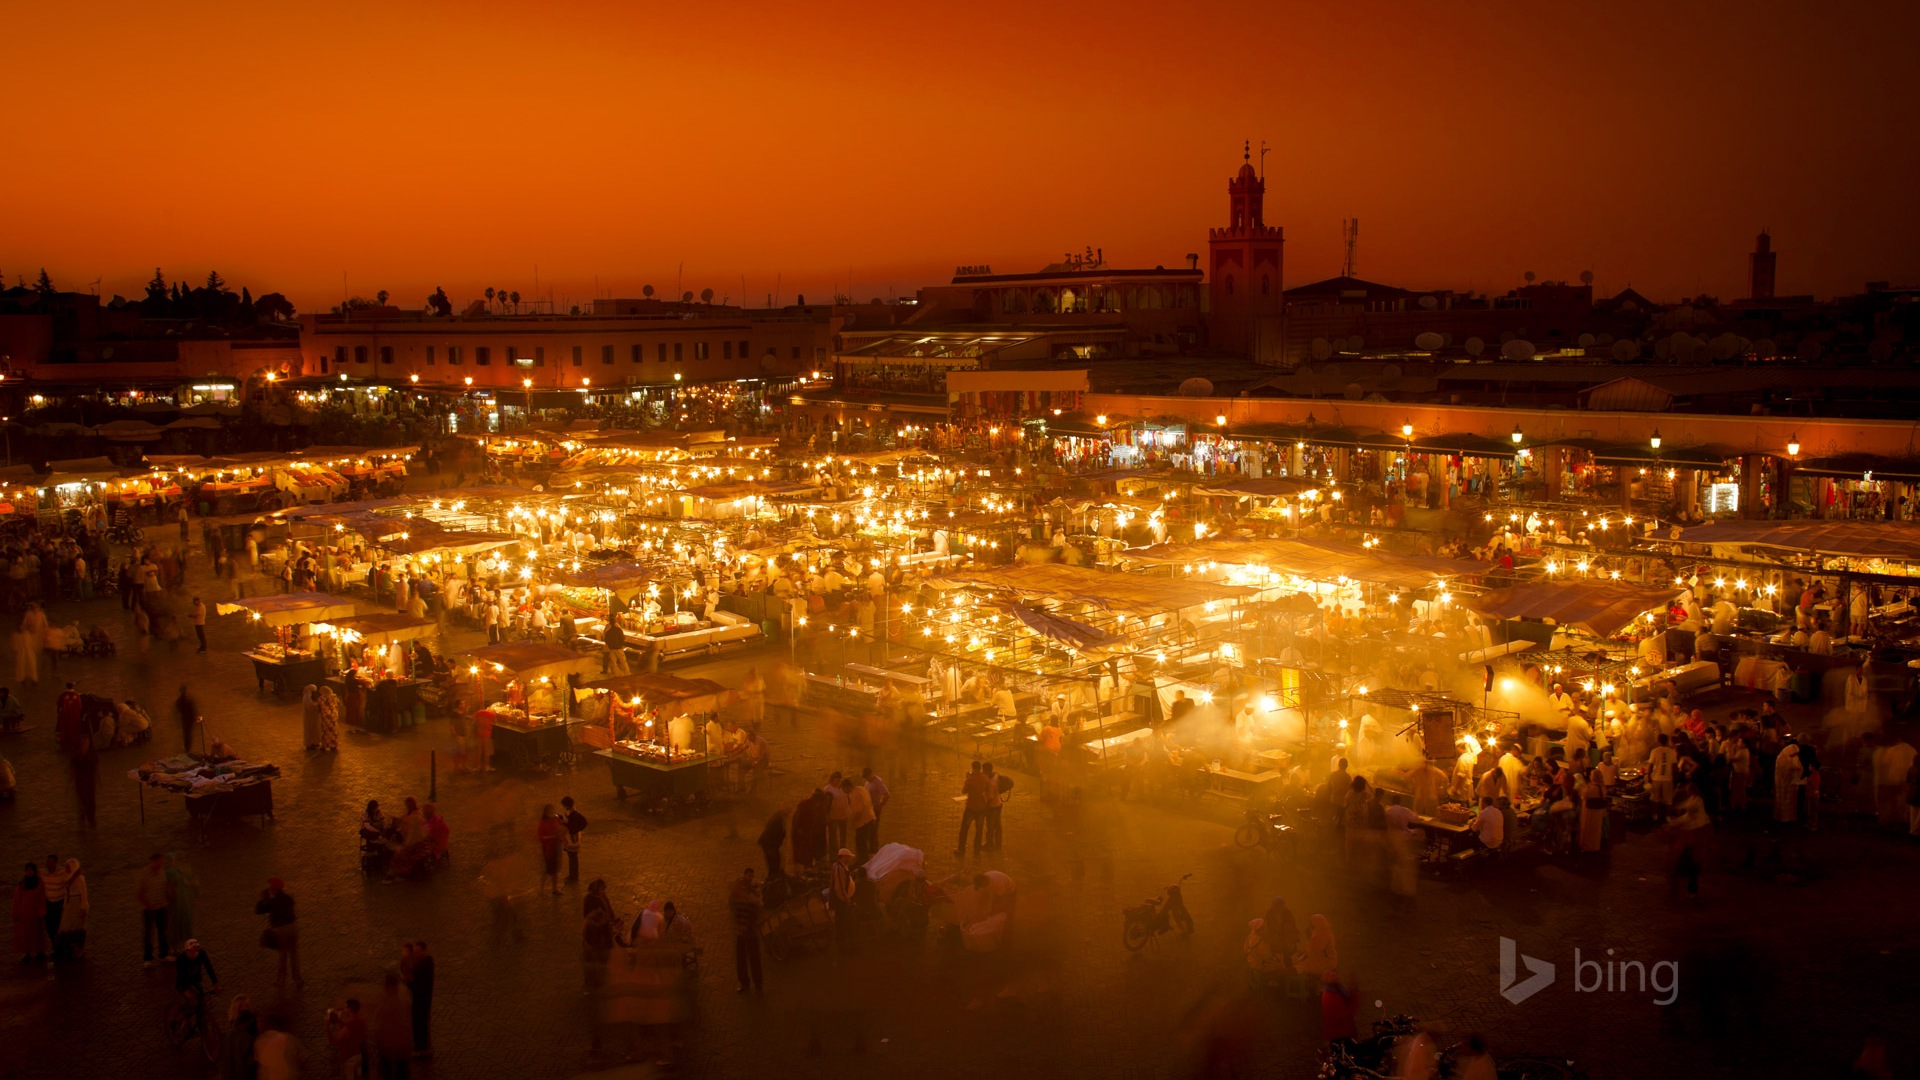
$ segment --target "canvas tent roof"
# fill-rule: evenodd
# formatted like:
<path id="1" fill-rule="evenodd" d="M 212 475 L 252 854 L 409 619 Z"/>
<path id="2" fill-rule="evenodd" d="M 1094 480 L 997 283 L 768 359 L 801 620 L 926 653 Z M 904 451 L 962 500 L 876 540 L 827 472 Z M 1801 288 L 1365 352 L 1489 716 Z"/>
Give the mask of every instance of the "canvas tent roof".
<path id="1" fill-rule="evenodd" d="M 954 573 L 929 579 L 938 588 L 975 588 L 1012 593 L 1019 597 L 1070 600 L 1105 608 L 1117 608 L 1142 615 L 1180 610 L 1209 602 L 1236 601 L 1256 592 L 1243 587 L 1103 571 L 1060 564 L 1046 564 Z"/>
<path id="2" fill-rule="evenodd" d="M 1677 539 L 1685 543 L 1754 546 L 1833 555 L 1901 559 L 1920 562 L 1920 523 L 1895 521 L 1874 522 L 1730 520 L 1682 529 Z"/>
<path id="3" fill-rule="evenodd" d="M 352 600 L 327 593 L 307 592 L 251 597 L 217 604 L 217 612 L 223 615 L 246 611 L 255 619 L 269 626 L 329 622 L 353 616 L 356 607 Z"/>
<path id="4" fill-rule="evenodd" d="M 686 678 L 654 673 L 636 673 L 591 680 L 581 683 L 584 688 L 605 690 L 623 698 L 638 697 L 646 705 L 659 710 L 667 716 L 716 711 L 731 703 L 736 696 L 735 692 L 711 680 Z"/>
<path id="5" fill-rule="evenodd" d="M 505 642 L 475 648 L 467 652 L 473 663 L 484 668 L 497 668 L 521 678 L 558 677 L 575 672 L 584 673 L 597 670 L 600 665 L 598 656 L 580 653 L 560 645 L 540 642 Z"/>
<path id="6" fill-rule="evenodd" d="M 1609 637 L 1648 611 L 1664 607 L 1683 590 L 1672 587 L 1650 587 L 1620 583 L 1543 582 L 1514 586 L 1464 598 L 1463 603 L 1484 615 L 1505 619 L 1530 618 L 1583 631 L 1601 638 Z"/>

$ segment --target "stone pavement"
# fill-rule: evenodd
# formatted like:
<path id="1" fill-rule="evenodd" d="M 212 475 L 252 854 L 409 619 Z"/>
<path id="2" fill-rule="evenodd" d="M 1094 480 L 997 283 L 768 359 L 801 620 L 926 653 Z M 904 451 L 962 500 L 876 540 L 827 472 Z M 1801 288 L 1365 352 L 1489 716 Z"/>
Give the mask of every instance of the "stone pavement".
<path id="1" fill-rule="evenodd" d="M 330 1076 L 323 1011 L 351 990 L 368 1002 L 403 938 L 426 937 L 439 961 L 435 1059 L 416 1076 L 559 1078 L 617 1063 L 591 1053 L 579 958 L 579 888 L 557 898 L 535 892 L 531 813 L 571 791 L 591 821 L 581 856 L 586 877 L 605 876 L 623 914 L 650 896 L 676 899 L 706 946 L 680 1069 L 689 1075 L 834 1075 L 885 1068 L 892 1075 L 1161 1077 L 1191 1072 L 1206 1051 L 1245 1054 L 1251 1075 L 1310 1076 L 1319 1034 L 1313 1005 L 1247 993 L 1239 949 L 1246 925 L 1278 893 L 1300 917 L 1322 911 L 1337 928 L 1343 968 L 1361 980 L 1364 1019 L 1407 1011 L 1453 1034 L 1482 1031 L 1499 1051 L 1563 1054 L 1595 1077 L 1828 1075 L 1852 1060 L 1865 1031 L 1913 1014 L 1920 941 L 1912 916 L 1920 853 L 1901 840 L 1831 816 L 1818 834 L 1793 834 L 1777 854 L 1758 830 L 1722 829 L 1700 905 L 1668 902 L 1661 841 L 1632 833 L 1601 863 L 1509 866 L 1476 881 L 1422 884 L 1418 902 L 1403 907 L 1349 876 L 1313 829 L 1297 862 L 1234 848 L 1231 808 L 1093 800 L 1072 812 L 1037 800 L 1038 782 L 1022 775 L 1006 814 L 1007 851 L 981 865 L 1005 867 L 1021 884 L 1024 952 L 994 968 L 929 947 L 909 957 L 872 949 L 837 967 L 824 955 L 768 963 L 765 999 L 735 996 L 725 909 L 726 884 L 743 867 L 761 865 L 753 840 L 775 797 L 786 805 L 831 770 L 865 763 L 822 730 L 768 725 L 781 776 L 766 799 L 686 820 L 657 818 L 615 799 L 603 767 L 590 760 L 574 774 L 454 775 L 444 721 L 389 738 L 348 733 L 337 756 L 306 755 L 299 746 L 299 706 L 260 697 L 242 651 L 258 633 L 239 617 L 213 618 L 213 651 L 141 652 L 115 601 L 58 605 L 55 619 L 104 625 L 122 645 L 119 659 L 69 661 L 22 694 L 35 729 L 0 744 L 22 776 L 19 802 L 0 808 L 0 845 L 13 864 L 54 851 L 82 859 L 94 892 L 88 956 L 48 983 L 37 969 L 12 964 L 0 976 L 0 1077 L 206 1076 L 160 1038 L 169 975 L 140 969 L 133 880 L 150 850 L 183 851 L 204 884 L 197 924 L 226 985 L 285 1017 L 303 1045 L 305 1076 Z M 283 768 L 272 823 L 227 823 L 190 835 L 179 800 L 139 794 L 124 773 L 177 738 L 168 703 L 182 682 L 191 684 L 214 735 Z M 52 700 L 67 677 L 87 691 L 146 702 L 157 719 L 154 747 L 110 751 L 102 764 L 100 827 L 82 831 L 52 740 Z M 454 866 L 429 883 L 379 884 L 358 873 L 354 820 L 365 800 L 427 795 L 429 752 L 440 751 L 439 801 L 454 828 Z M 876 763 L 895 791 L 881 837 L 925 848 L 935 879 L 963 868 L 950 853 L 961 756 L 936 750 L 924 770 L 889 753 Z M 268 875 L 284 876 L 301 909 L 305 992 L 277 993 L 251 905 Z M 1573 950 L 1585 958 L 1681 961 L 1682 1002 L 1663 1009 L 1641 993 L 1576 993 Z M 1119 910 L 1188 870 L 1187 901 L 1200 927 L 1192 939 L 1160 938 L 1136 956 L 1121 948 Z M 480 876 L 488 822 L 513 822 L 513 873 L 525 939 L 494 944 Z M 1558 967 L 1557 983 L 1517 1006 L 1498 995 L 1499 938 Z M 1707 1032 L 1696 998 L 1715 985 L 1741 1010 L 1725 1036 Z M 772 648 L 676 671 L 727 681 L 784 651 Z M 1891 1031 L 1904 1070 L 1920 1055 L 1910 1026 Z M 864 1057 L 851 1057 L 850 1032 L 863 1019 L 871 1034 Z M 809 1025 L 828 1029 L 822 1056 L 805 1053 Z"/>

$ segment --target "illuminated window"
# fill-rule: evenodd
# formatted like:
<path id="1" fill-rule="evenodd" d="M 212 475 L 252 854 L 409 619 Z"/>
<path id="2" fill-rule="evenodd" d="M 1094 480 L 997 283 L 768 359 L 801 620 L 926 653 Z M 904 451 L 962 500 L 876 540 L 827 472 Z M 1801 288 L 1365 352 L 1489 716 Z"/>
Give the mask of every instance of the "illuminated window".
<path id="1" fill-rule="evenodd" d="M 706 342 L 696 342 L 694 345 L 694 360 L 699 361 L 708 360 L 710 352 L 710 345 Z"/>
<path id="2" fill-rule="evenodd" d="M 476 347 L 474 357 L 476 366 L 483 366 L 490 365 L 491 355 L 491 351 L 490 347 Z"/>
<path id="3" fill-rule="evenodd" d="M 449 346 L 447 352 L 447 362 L 452 365 L 456 366 L 462 364 L 461 347 L 457 346 Z"/>

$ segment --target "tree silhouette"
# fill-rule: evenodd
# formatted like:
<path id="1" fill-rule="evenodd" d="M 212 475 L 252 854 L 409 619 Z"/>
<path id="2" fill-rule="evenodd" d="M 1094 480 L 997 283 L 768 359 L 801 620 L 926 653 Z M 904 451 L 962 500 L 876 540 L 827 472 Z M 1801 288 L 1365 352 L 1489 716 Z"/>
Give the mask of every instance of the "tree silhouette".
<path id="1" fill-rule="evenodd" d="M 205 287 L 209 292 L 216 293 L 225 292 L 227 287 L 219 272 L 210 270 L 207 278 Z"/>
<path id="2" fill-rule="evenodd" d="M 427 306 L 436 316 L 448 316 L 452 314 L 453 307 L 443 288 L 437 286 L 435 291 L 427 300 Z"/>
<path id="3" fill-rule="evenodd" d="M 485 288 L 483 294 L 487 302 L 490 311 L 495 294 L 495 289 L 490 286 Z"/>
<path id="4" fill-rule="evenodd" d="M 510 300 L 513 307 L 513 311 L 517 314 L 517 310 L 521 300 L 521 294 L 517 290 L 510 292 Z"/>
<path id="5" fill-rule="evenodd" d="M 156 267 L 155 275 L 145 287 L 146 297 L 149 302 L 164 303 L 168 298 L 168 287 L 160 268 Z"/>
<path id="6" fill-rule="evenodd" d="M 384 306 L 387 304 L 390 294 L 387 290 L 382 289 L 377 292 L 375 299 L 379 305 Z"/>
<path id="7" fill-rule="evenodd" d="M 37 279 L 33 290 L 43 297 L 50 297 L 56 290 L 54 285 L 46 269 L 42 266 Z"/>
<path id="8" fill-rule="evenodd" d="M 282 293 L 274 292 L 262 296 L 253 304 L 256 314 L 275 321 L 286 321 L 294 318 L 295 308 Z"/>

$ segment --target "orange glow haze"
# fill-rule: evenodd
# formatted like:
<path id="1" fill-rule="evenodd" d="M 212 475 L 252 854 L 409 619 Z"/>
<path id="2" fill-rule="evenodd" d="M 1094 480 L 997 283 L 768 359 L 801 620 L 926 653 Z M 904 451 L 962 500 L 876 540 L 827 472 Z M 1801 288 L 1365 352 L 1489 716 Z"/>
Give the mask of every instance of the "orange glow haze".
<path id="1" fill-rule="evenodd" d="M 83 6 L 15 5 L 8 12 L 7 166 L 0 173 L 0 269 L 10 283 L 45 266 L 61 287 L 136 297 L 155 266 L 190 282 L 217 268 L 232 285 L 286 293 L 304 311 L 385 289 L 409 308 L 440 284 L 461 304 L 494 285 L 567 301 L 681 287 L 754 303 L 851 291 L 859 299 L 945 280 L 957 263 L 1027 271 L 1091 245 L 1122 266 L 1182 265 L 1226 214 L 1225 186 L 1246 139 L 1268 142 L 1266 220 L 1287 228 L 1289 285 L 1338 273 L 1342 217 L 1362 220 L 1357 274 L 1396 285 L 1506 291 L 1527 271 L 1568 281 L 1591 268 L 1598 292 L 1743 295 L 1746 253 L 1761 226 L 1773 229 L 1782 294 L 1856 292 L 1865 280 L 1920 281 L 1920 134 L 1908 51 L 1920 36 L 1920 6 L 1910 2 L 1471 5 L 1392 3 L 739 3 L 141 3 L 108 0 Z"/>

